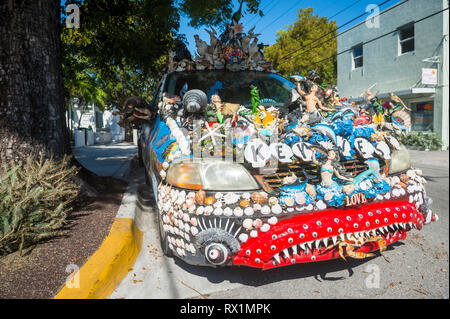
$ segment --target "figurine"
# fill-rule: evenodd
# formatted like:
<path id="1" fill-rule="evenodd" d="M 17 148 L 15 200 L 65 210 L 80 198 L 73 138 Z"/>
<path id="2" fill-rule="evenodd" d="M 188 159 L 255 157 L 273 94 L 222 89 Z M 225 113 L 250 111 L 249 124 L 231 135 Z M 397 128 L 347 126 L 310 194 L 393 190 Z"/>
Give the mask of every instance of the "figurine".
<path id="1" fill-rule="evenodd" d="M 336 151 L 332 150 L 327 151 L 326 160 L 323 164 L 316 159 L 316 152 L 317 151 L 313 150 L 312 160 L 314 164 L 320 167 L 321 175 L 321 185 L 325 187 L 338 187 L 337 183 L 332 179 L 335 174 L 339 179 L 351 182 L 354 178 L 348 178 L 340 174 L 338 167 L 336 165 L 337 159 L 337 155 Z"/>
<path id="2" fill-rule="evenodd" d="M 318 105 L 320 109 L 329 112 L 333 112 L 335 109 L 328 108 L 322 105 L 320 99 L 316 96 L 318 89 L 318 85 L 313 83 L 310 93 L 308 94 L 303 91 L 300 86 L 300 83 L 297 83 L 297 90 L 300 95 L 305 99 L 306 105 L 306 114 L 304 114 L 308 116 L 302 119 L 310 124 L 316 123 L 321 121 L 322 117 L 317 109 L 316 105 Z"/>

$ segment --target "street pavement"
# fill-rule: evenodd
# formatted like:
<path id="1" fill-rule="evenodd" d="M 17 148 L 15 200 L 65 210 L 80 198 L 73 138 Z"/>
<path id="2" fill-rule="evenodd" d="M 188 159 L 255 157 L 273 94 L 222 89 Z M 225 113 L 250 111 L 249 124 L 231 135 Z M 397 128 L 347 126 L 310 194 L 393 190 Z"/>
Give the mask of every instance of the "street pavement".
<path id="1" fill-rule="evenodd" d="M 76 159 L 87 169 L 102 177 L 112 177 L 126 180 L 129 172 L 131 160 L 137 153 L 137 148 L 135 145 L 128 143 L 110 143 L 108 144 L 97 144 L 90 146 L 85 146 L 74 149 L 73 153 Z"/>
<path id="2" fill-rule="evenodd" d="M 132 269 L 109 298 L 223 298 L 262 299 L 359 298 L 420 299 L 449 298 L 448 274 L 449 266 L 449 151 L 429 152 L 411 151 L 413 167 L 421 168 L 428 182 L 426 186 L 427 194 L 434 199 L 432 209 L 439 217 L 439 221 L 424 226 L 423 231 L 411 230 L 406 240 L 390 246 L 382 255 L 362 260 L 347 259 L 295 265 L 266 271 L 245 267 L 214 268 L 189 265 L 178 259 L 164 257 L 160 248 L 156 216 L 150 208 L 139 212 L 145 222 L 145 231 L 142 251 Z"/>

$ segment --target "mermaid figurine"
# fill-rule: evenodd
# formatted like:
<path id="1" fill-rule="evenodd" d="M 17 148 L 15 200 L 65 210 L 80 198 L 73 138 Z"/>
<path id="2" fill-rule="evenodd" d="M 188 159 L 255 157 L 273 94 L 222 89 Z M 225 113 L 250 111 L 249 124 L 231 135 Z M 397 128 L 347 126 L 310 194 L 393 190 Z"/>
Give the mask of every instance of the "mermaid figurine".
<path id="1" fill-rule="evenodd" d="M 318 195 L 321 197 L 331 205 L 336 206 L 342 205 L 346 195 L 346 193 L 342 191 L 344 186 L 337 183 L 333 178 L 334 175 L 339 179 L 345 181 L 352 182 L 354 178 L 349 178 L 342 175 L 337 165 L 338 155 L 336 151 L 332 149 L 326 153 L 326 158 L 325 162 L 319 162 L 316 158 L 316 150 L 313 150 L 312 156 L 312 160 L 314 164 L 320 167 L 321 183 L 318 185 L 316 190 Z"/>

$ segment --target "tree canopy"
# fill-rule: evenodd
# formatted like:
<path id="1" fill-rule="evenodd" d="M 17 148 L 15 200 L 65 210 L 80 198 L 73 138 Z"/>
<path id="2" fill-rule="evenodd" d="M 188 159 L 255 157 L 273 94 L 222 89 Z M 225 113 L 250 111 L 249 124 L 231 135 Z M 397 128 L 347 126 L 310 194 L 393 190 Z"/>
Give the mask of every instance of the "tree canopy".
<path id="1" fill-rule="evenodd" d="M 234 2 L 230 0 L 181 0 L 177 1 L 167 0 L 75 0 L 70 2 L 79 6 L 80 12 L 80 28 L 62 28 L 63 56 L 63 63 L 66 100 L 75 97 L 76 88 L 88 84 L 95 84 L 87 93 L 97 90 L 107 95 L 104 103 L 119 106 L 126 97 L 132 95 L 139 95 L 149 100 L 157 83 L 153 80 L 158 78 L 165 65 L 166 55 L 174 45 L 176 38 L 184 39 L 184 35 L 179 33 L 180 15 L 189 17 L 191 26 L 196 27 L 207 25 L 222 27 L 229 23 L 233 14 L 241 15 L 245 13 L 251 14 L 262 13 L 259 9 L 260 0 L 239 0 L 239 10 L 234 11 Z M 63 5 L 62 10 L 65 19 L 66 13 Z M 85 83 L 78 83 L 82 78 Z"/>
<path id="2" fill-rule="evenodd" d="M 269 47 L 265 48 L 264 53 L 266 58 L 273 63 L 275 69 L 286 77 L 294 74 L 307 75 L 310 70 L 315 69 L 321 77 L 322 81 L 329 85 L 336 84 L 337 78 L 337 64 L 336 57 L 328 58 L 335 54 L 337 47 L 337 39 L 334 37 L 337 33 L 337 26 L 335 21 L 327 21 L 329 19 L 313 14 L 313 8 L 299 9 L 297 21 L 286 29 L 278 31 L 276 43 Z M 328 59 L 322 62 L 318 62 L 325 59 Z"/>

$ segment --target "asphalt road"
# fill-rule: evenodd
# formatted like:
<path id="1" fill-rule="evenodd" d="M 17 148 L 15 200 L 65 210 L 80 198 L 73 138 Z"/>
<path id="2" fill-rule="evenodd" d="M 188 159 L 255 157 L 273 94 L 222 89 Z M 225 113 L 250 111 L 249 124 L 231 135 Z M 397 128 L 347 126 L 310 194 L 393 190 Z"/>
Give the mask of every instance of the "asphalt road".
<path id="1" fill-rule="evenodd" d="M 426 186 L 427 193 L 433 200 L 433 210 L 439 217 L 439 221 L 425 226 L 421 231 L 413 230 L 409 232 L 406 240 L 392 245 L 382 255 L 362 260 L 338 260 L 296 265 L 265 271 L 243 267 L 215 268 L 191 266 L 175 258 L 167 258 L 161 254 L 155 216 L 151 211 L 144 211 L 145 229 L 143 248 L 133 268 L 113 293 L 110 298 L 238 298 L 246 299 L 333 298 L 397 298 L 418 299 L 449 298 L 449 152 L 425 152 L 411 151 L 413 166 L 421 169 L 428 182 Z"/>

